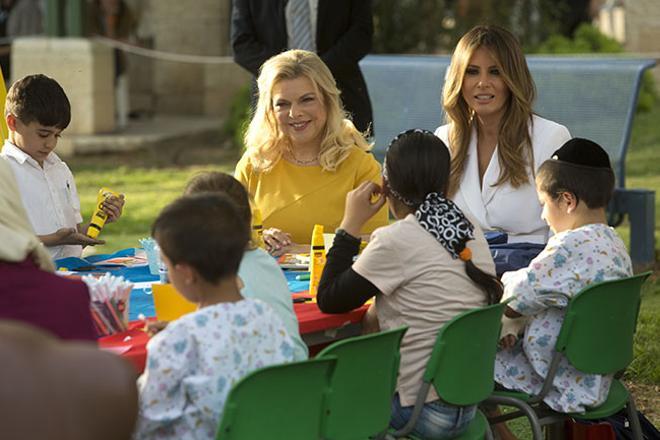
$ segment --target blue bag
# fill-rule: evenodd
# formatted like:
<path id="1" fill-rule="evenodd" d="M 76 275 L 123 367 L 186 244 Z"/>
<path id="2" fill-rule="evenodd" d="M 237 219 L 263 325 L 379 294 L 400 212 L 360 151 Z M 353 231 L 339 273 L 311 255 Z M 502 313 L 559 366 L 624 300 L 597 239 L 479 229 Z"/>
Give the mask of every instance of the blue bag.
<path id="1" fill-rule="evenodd" d="M 532 260 L 544 249 L 545 244 L 529 243 L 508 243 L 508 236 L 506 233 L 497 231 L 490 231 L 485 233 L 485 237 L 488 243 L 496 268 L 496 273 L 499 278 L 504 272 L 517 270 L 528 266 Z"/>

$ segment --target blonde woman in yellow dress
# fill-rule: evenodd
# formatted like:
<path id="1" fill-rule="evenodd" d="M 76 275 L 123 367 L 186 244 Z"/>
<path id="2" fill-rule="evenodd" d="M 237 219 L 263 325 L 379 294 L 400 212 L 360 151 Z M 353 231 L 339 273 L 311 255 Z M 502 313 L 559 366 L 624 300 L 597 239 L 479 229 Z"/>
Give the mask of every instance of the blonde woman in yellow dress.
<path id="1" fill-rule="evenodd" d="M 255 113 L 245 136 L 246 152 L 237 164 L 235 177 L 245 185 L 262 214 L 264 229 L 264 240 L 269 251 L 274 255 L 307 249 L 314 224 L 324 224 L 326 232 L 334 232 L 342 220 L 346 194 L 366 181 L 380 182 L 380 166 L 369 151 L 370 147 L 364 137 L 346 117 L 335 81 L 329 69 L 315 53 L 302 50 L 291 50 L 274 56 L 263 64 L 258 80 L 259 97 Z M 387 225 L 387 211 L 383 209 L 362 229 L 361 234 L 370 234 L 376 227 Z"/>

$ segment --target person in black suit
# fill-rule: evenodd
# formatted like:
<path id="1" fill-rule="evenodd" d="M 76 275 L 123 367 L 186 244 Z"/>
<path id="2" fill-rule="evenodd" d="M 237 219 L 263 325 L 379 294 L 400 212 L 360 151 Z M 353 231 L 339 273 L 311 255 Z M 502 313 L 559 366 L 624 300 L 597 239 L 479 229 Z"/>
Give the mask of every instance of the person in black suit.
<path id="1" fill-rule="evenodd" d="M 365 133 L 369 130 L 373 136 L 371 105 L 366 84 L 357 62 L 371 50 L 373 30 L 371 0 L 313 0 L 308 2 L 311 9 L 310 15 L 316 11 L 315 20 L 312 16 L 312 30 L 315 26 L 314 41 L 316 52 L 331 70 L 342 93 L 342 99 L 345 109 L 349 113 L 356 128 Z M 231 36 L 235 62 L 250 72 L 256 77 L 262 64 L 272 56 L 288 49 L 297 47 L 289 47 L 290 35 L 287 29 L 287 0 L 233 0 Z"/>

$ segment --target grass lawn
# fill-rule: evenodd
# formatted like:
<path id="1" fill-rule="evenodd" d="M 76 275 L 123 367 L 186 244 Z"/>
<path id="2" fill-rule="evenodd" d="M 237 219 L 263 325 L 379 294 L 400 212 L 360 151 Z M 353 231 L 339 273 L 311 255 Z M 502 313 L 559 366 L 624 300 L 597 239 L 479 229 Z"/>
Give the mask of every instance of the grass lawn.
<path id="1" fill-rule="evenodd" d="M 216 170 L 232 172 L 239 153 L 222 149 L 219 145 L 205 145 L 184 151 L 179 157 L 178 166 L 171 165 L 167 159 L 168 155 L 157 152 L 144 152 L 119 155 L 89 156 L 70 158 L 68 162 L 75 176 L 82 203 L 85 222 L 90 217 L 99 187 L 106 186 L 126 194 L 126 205 L 123 218 L 116 224 L 108 225 L 99 236 L 108 243 L 90 251 L 100 253 L 109 253 L 122 248 L 138 246 L 138 239 L 149 235 L 150 224 L 162 207 L 181 193 L 186 181 L 193 175 L 202 170 Z M 660 424 L 660 346 L 660 268 L 657 264 L 652 278 L 645 288 L 635 343 L 635 359 L 626 373 L 626 379 L 633 385 L 639 406 L 655 424 Z M 627 186 L 631 188 L 648 188 L 656 191 L 656 254 L 660 245 L 660 124 L 660 103 L 650 113 L 638 115 L 635 122 L 630 150 L 627 157 Z M 629 235 L 628 226 L 624 224 L 617 229 L 627 242 Z M 519 423 L 514 429 L 524 437 L 524 428 Z"/>

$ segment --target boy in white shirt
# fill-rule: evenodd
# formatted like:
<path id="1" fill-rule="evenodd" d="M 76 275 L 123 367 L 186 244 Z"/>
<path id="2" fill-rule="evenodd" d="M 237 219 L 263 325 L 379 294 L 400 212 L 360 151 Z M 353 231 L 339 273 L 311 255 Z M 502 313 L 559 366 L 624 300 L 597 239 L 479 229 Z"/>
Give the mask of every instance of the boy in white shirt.
<path id="1" fill-rule="evenodd" d="M 70 124 L 71 114 L 70 103 L 62 87 L 53 79 L 41 74 L 27 76 L 15 82 L 8 91 L 5 107 L 5 116 L 9 132 L 0 155 L 11 167 L 17 181 L 22 201 L 26 209 L 31 225 L 54 259 L 81 255 L 83 246 L 101 244 L 105 242 L 84 235 L 88 225 L 83 225 L 80 210 L 80 204 L 74 179 L 70 169 L 53 151 L 62 132 Z M 114 222 L 121 216 L 124 200 L 122 196 L 107 198 L 102 207 L 108 216 L 107 222 Z"/>

